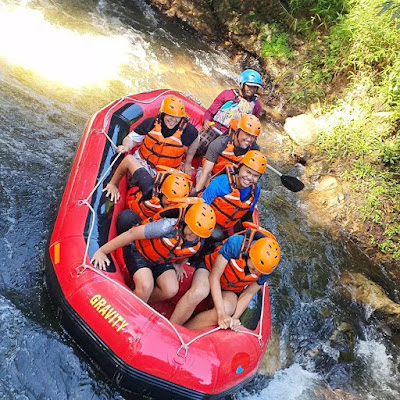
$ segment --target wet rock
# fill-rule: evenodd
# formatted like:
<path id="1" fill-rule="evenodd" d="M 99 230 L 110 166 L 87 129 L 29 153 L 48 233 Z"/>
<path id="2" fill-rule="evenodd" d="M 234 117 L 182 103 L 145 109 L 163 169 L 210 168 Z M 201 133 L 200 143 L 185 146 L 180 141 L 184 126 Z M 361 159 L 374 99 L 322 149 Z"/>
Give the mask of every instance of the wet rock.
<path id="1" fill-rule="evenodd" d="M 361 400 L 360 396 L 355 396 L 340 389 L 331 390 L 331 389 L 324 387 L 320 387 L 315 390 L 315 400 Z"/>
<path id="2" fill-rule="evenodd" d="M 331 208 L 342 206 L 344 201 L 344 196 L 343 191 L 341 186 L 338 182 L 335 177 L 326 175 L 319 178 L 315 185 L 315 190 L 311 192 L 309 196 L 309 200 L 317 206 L 321 206 L 326 209 L 333 209 Z"/>
<path id="3" fill-rule="evenodd" d="M 276 332 L 272 331 L 270 339 L 265 354 L 258 371 L 259 374 L 271 377 L 280 369 L 283 368 L 280 355 L 280 340 L 279 336 Z"/>
<path id="4" fill-rule="evenodd" d="M 150 0 L 150 4 L 160 10 L 166 15 L 171 18 L 176 18 L 182 21 L 195 30 L 205 36 L 215 39 L 217 38 L 220 31 L 218 22 L 214 15 L 210 11 L 209 5 L 201 1 L 175 0 Z"/>
<path id="5" fill-rule="evenodd" d="M 332 347 L 339 351 L 338 363 L 349 363 L 353 362 L 355 357 L 354 355 L 355 333 L 353 327 L 349 323 L 345 322 L 341 322 L 333 333 L 329 339 Z"/>
<path id="6" fill-rule="evenodd" d="M 262 102 L 262 107 L 263 111 L 268 117 L 274 121 L 281 123 L 284 121 L 284 118 L 282 114 L 278 111 L 273 108 L 263 104 Z"/>
<path id="7" fill-rule="evenodd" d="M 380 286 L 370 280 L 361 273 L 344 273 L 340 279 L 340 291 L 346 298 L 369 306 L 381 316 L 385 318 L 386 322 L 393 328 L 400 331 L 400 305 L 391 300 Z"/>
<path id="8" fill-rule="evenodd" d="M 308 109 L 311 114 L 315 117 L 317 117 L 321 115 L 321 112 L 322 108 L 320 103 L 319 102 L 317 103 L 313 103 L 309 105 Z"/>
<path id="9" fill-rule="evenodd" d="M 338 184 L 337 179 L 331 176 L 322 176 L 317 185 L 315 190 L 322 192 L 323 191 L 332 190 L 337 188 L 338 186 Z"/>
<path id="10" fill-rule="evenodd" d="M 313 143 L 317 140 L 317 134 L 318 128 L 314 118 L 307 114 L 303 114 L 296 116 L 287 118 L 284 125 L 284 128 L 286 132 L 297 145 L 304 147 L 309 145 Z"/>

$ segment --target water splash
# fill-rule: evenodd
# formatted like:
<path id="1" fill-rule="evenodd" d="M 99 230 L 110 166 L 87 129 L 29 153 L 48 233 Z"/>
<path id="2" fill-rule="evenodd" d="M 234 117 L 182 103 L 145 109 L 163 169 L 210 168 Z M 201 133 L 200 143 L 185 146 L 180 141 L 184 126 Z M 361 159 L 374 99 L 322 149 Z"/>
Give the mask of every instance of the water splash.
<path id="1" fill-rule="evenodd" d="M 373 383 L 373 394 L 368 390 L 366 394 L 366 398 L 371 399 L 398 399 L 400 391 L 400 385 L 398 381 L 397 361 L 393 355 L 391 355 L 383 342 L 375 340 L 360 340 L 357 345 L 355 351 L 357 357 L 364 376 L 364 382 Z"/>
<path id="2" fill-rule="evenodd" d="M 254 395 L 247 393 L 242 393 L 242 395 L 237 398 L 240 400 L 262 400 L 266 399 L 277 400 L 304 400 L 311 399 L 315 388 L 319 385 L 320 379 L 317 373 L 309 372 L 301 367 L 299 364 L 294 364 L 286 369 L 280 371 L 276 373 L 273 380 L 268 385 L 268 386 L 259 393 Z"/>

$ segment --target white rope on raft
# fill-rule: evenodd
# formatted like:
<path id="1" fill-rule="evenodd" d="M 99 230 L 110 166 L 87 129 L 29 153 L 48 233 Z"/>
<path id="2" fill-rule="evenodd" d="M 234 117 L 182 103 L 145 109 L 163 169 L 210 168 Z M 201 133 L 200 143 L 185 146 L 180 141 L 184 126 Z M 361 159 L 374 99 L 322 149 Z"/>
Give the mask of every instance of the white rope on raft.
<path id="1" fill-rule="evenodd" d="M 163 320 L 174 332 L 178 338 L 181 344 L 177 352 L 177 356 L 183 348 L 185 351 L 184 357 L 186 358 L 189 346 L 197 340 L 220 330 L 221 328 L 217 327 L 201 334 L 195 337 L 186 343 L 177 329 L 168 319 L 133 293 L 129 288 L 116 281 L 90 264 L 85 263 L 88 257 L 90 239 L 93 232 L 96 215 L 95 211 L 89 201 L 94 193 L 105 179 L 114 165 L 122 154 L 120 152 L 100 178 L 92 190 L 85 199 L 78 201 L 78 206 L 86 205 L 89 209 L 92 215 L 92 219 L 89 231 L 84 255 L 82 264 L 76 268 L 78 277 L 88 269 L 98 274 L 127 293 L 134 298 L 149 310 Z M 116 152 L 117 147 L 108 135 L 106 129 L 107 126 L 115 109 L 123 102 L 127 100 L 132 100 L 138 103 L 146 104 L 150 104 L 167 93 L 177 91 L 167 90 L 149 101 L 143 101 L 130 97 L 126 97 L 119 99 L 107 112 L 103 124 L 103 128 L 99 131 L 90 131 L 93 133 L 104 134 Z M 240 329 L 238 333 L 246 334 L 257 337 L 261 347 L 262 345 L 262 331 L 264 314 L 264 310 L 266 283 L 264 283 L 263 290 L 261 315 L 258 334 Z"/>

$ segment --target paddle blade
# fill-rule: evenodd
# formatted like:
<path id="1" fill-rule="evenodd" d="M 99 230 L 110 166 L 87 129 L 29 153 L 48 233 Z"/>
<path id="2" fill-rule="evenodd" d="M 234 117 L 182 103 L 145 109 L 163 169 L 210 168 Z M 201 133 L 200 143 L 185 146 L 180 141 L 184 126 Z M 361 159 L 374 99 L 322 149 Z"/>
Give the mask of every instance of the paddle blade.
<path id="1" fill-rule="evenodd" d="M 281 181 L 284 186 L 290 190 L 290 191 L 295 192 L 301 191 L 304 187 L 304 184 L 300 180 L 295 177 L 287 175 L 282 175 L 281 177 Z"/>

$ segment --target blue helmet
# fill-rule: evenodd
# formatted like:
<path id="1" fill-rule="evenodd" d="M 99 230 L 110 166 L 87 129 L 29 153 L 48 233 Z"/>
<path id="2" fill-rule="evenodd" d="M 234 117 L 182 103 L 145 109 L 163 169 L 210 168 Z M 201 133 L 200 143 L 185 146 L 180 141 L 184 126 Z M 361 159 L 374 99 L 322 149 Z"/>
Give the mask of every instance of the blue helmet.
<path id="1" fill-rule="evenodd" d="M 261 75 L 256 71 L 251 69 L 247 69 L 241 74 L 239 83 L 241 88 L 245 83 L 249 86 L 253 86 L 260 87 L 263 85 Z"/>

